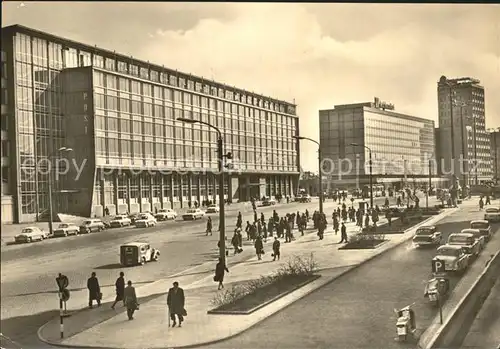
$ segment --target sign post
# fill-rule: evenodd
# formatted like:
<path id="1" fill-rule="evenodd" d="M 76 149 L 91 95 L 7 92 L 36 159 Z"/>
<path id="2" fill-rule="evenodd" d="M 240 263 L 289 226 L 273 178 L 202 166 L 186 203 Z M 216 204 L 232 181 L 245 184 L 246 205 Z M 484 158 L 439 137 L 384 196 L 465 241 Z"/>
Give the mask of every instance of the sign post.
<path id="1" fill-rule="evenodd" d="M 433 259 L 432 262 L 432 272 L 435 274 L 440 274 L 445 272 L 445 262 L 439 259 Z"/>
<path id="2" fill-rule="evenodd" d="M 60 338 L 63 339 L 64 337 L 64 326 L 65 306 L 65 302 L 69 299 L 70 295 L 68 288 L 69 283 L 68 277 L 60 273 L 56 279 L 56 282 L 58 286 L 59 292 L 58 291 L 59 297 L 60 322 Z"/>

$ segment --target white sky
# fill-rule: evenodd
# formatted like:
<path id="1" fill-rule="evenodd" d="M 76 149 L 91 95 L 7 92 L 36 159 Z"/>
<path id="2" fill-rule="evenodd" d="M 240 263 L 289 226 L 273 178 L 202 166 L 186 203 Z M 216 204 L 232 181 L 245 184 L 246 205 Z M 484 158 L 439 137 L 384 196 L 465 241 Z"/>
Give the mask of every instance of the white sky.
<path id="1" fill-rule="evenodd" d="M 162 3 L 132 2 L 127 3 L 73 2 L 44 2 L 2 2 L 2 25 L 21 24 L 167 66 L 182 71 L 210 78 L 251 91 L 297 103 L 302 135 L 318 139 L 318 110 L 332 107 L 337 104 L 371 101 L 376 96 L 395 105 L 397 111 L 437 121 L 436 83 L 442 74 L 448 77 L 471 76 L 479 79 L 486 90 L 486 127 L 500 127 L 500 5 L 339 4 Z M 304 169 L 316 171 L 315 145 L 302 143 L 302 165 Z"/>

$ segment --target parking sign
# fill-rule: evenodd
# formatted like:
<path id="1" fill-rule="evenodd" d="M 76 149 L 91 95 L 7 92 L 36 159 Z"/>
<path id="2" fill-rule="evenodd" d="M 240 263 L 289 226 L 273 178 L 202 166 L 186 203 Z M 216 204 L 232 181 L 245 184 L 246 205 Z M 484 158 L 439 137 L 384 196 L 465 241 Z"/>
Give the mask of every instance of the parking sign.
<path id="1" fill-rule="evenodd" d="M 432 262 L 432 272 L 435 273 L 444 273 L 445 271 L 445 265 L 444 261 L 437 259 L 433 259 Z"/>

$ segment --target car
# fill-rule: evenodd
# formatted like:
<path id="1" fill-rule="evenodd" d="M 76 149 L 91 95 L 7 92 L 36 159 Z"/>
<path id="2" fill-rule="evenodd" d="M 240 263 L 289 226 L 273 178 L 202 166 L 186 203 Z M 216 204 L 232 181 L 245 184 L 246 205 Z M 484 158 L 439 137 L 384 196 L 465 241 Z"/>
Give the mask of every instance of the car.
<path id="1" fill-rule="evenodd" d="M 136 219 L 143 213 L 133 213 L 135 214 L 131 214 L 127 217 L 130 218 L 131 222 L 131 224 L 134 224 Z"/>
<path id="2" fill-rule="evenodd" d="M 37 241 L 41 241 L 47 238 L 48 234 L 44 232 L 44 231 L 37 227 L 33 226 L 34 227 L 27 227 L 23 229 L 22 229 L 21 233 L 15 236 L 14 239 L 16 243 L 27 243 Z"/>
<path id="3" fill-rule="evenodd" d="M 79 231 L 79 227 L 76 224 L 72 223 L 61 223 L 53 233 L 53 237 L 65 237 L 71 235 L 78 235 Z"/>
<path id="4" fill-rule="evenodd" d="M 205 216 L 205 212 L 198 208 L 194 209 L 188 209 L 185 214 L 182 215 L 183 220 L 192 220 L 201 219 Z"/>
<path id="5" fill-rule="evenodd" d="M 300 203 L 308 203 L 312 201 L 312 199 L 310 195 L 309 194 L 305 194 L 301 196 L 299 200 Z"/>
<path id="6" fill-rule="evenodd" d="M 99 232 L 104 230 L 105 226 L 103 222 L 99 219 L 88 219 L 90 220 L 86 220 L 80 225 L 79 230 L 80 228 L 80 234 L 86 234 L 94 232 Z"/>
<path id="7" fill-rule="evenodd" d="M 267 198 L 263 200 L 261 206 L 263 206 L 263 207 L 276 205 L 276 200 L 269 198 Z"/>
<path id="8" fill-rule="evenodd" d="M 218 206 L 216 205 L 211 205 L 207 208 L 206 213 L 219 213 L 220 210 Z"/>
<path id="9" fill-rule="evenodd" d="M 120 264 L 123 266 L 128 266 L 143 265 L 147 262 L 158 261 L 160 255 L 160 251 L 158 249 L 152 248 L 148 242 L 140 241 L 135 241 L 124 244 L 120 246 Z"/>
<path id="10" fill-rule="evenodd" d="M 160 209 L 155 215 L 155 219 L 156 217 L 157 221 L 174 220 L 177 218 L 177 213 L 172 209 Z"/>
<path id="11" fill-rule="evenodd" d="M 126 226 L 130 226 L 132 223 L 131 219 L 126 215 L 118 215 L 114 217 L 113 218 L 109 223 L 110 227 L 113 228 L 117 228 Z"/>
<path id="12" fill-rule="evenodd" d="M 485 210 L 484 219 L 485 220 L 491 222 L 500 222 L 500 209 L 495 207 L 490 207 Z"/>
<path id="13" fill-rule="evenodd" d="M 479 244 L 479 249 L 482 250 L 484 249 L 486 242 L 486 238 L 481 232 L 479 229 L 473 229 L 469 228 L 467 229 L 463 229 L 461 232 L 461 234 L 470 234 L 474 235 L 474 237 Z"/>
<path id="14" fill-rule="evenodd" d="M 470 255 L 465 253 L 461 246 L 455 245 L 447 245 L 440 246 L 436 251 L 436 255 L 433 259 L 433 261 L 440 260 L 444 262 L 444 269 L 447 273 L 449 271 L 456 272 L 463 272 L 468 268 L 469 264 Z"/>
<path id="15" fill-rule="evenodd" d="M 490 240 L 492 236 L 492 230 L 489 221 L 485 220 L 474 220 L 470 222 L 470 228 L 472 229 L 476 229 L 480 230 L 481 234 L 485 236 L 486 241 Z"/>
<path id="16" fill-rule="evenodd" d="M 475 257 L 479 255 L 480 251 L 480 247 L 479 243 L 475 238 L 473 234 L 463 233 L 454 233 L 449 235 L 447 243 L 449 245 L 454 245 L 462 247 L 465 253 Z"/>
<path id="17" fill-rule="evenodd" d="M 135 220 L 134 225 L 138 228 L 148 227 L 155 226 L 157 222 L 156 218 L 154 217 L 149 213 L 145 213 L 141 215 Z"/>
<path id="18" fill-rule="evenodd" d="M 417 246 L 440 245 L 442 238 L 442 233 L 437 231 L 437 228 L 434 226 L 422 226 L 417 229 L 414 237 L 413 238 L 413 243 Z"/>

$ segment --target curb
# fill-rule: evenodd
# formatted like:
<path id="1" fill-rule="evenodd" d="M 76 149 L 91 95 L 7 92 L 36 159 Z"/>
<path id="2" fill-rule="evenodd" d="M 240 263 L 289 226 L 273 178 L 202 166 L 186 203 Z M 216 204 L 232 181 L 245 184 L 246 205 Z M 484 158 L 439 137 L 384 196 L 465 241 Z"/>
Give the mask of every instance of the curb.
<path id="1" fill-rule="evenodd" d="M 400 246 L 412 238 L 412 236 L 407 236 L 393 245 L 371 256 L 357 264 L 349 266 L 343 271 L 329 279 L 325 279 L 324 283 L 323 283 L 299 296 L 288 304 L 264 317 L 259 321 L 226 337 L 190 345 L 152 348 L 150 349 L 192 348 L 196 348 L 226 341 L 239 335 L 249 330 L 263 321 L 277 314 L 293 304 L 323 287 L 330 284 L 343 276 L 382 255 Z M 112 347 L 81 345 L 71 345 L 60 343 L 51 342 L 44 339 L 41 335 L 41 331 L 49 322 L 38 328 L 37 333 L 39 340 L 45 343 L 56 347 L 69 348 L 94 349 L 122 349 L 120 348 Z M 425 220 L 405 230 L 406 233 L 425 224 L 437 216 L 431 216 Z M 445 213 L 436 223 L 440 221 L 458 210 L 459 209 L 453 209 L 453 210 L 442 212 Z M 321 277 L 313 281 L 313 282 L 323 279 Z M 298 290 L 288 293 L 290 294 Z"/>

